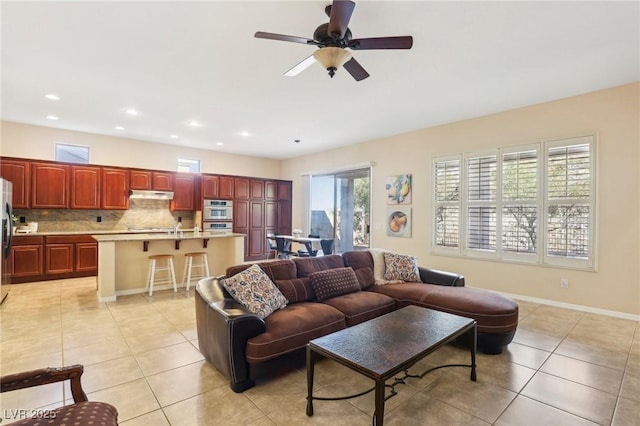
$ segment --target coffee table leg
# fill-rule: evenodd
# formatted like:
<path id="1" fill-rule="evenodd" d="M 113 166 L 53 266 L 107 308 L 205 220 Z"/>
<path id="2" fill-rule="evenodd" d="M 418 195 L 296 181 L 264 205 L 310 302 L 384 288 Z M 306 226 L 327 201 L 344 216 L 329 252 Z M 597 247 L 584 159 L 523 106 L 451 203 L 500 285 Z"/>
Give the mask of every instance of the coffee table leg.
<path id="1" fill-rule="evenodd" d="M 314 375 L 315 357 L 315 353 L 307 346 L 306 362 L 307 374 L 307 385 L 308 389 L 307 404 L 306 412 L 307 416 L 313 416 L 313 387 Z"/>
<path id="2" fill-rule="evenodd" d="M 476 359 L 477 337 L 477 326 L 475 323 L 474 326 L 470 332 L 472 333 L 471 342 L 471 373 L 470 377 L 471 381 L 477 381 L 476 368 Z"/>
<path id="3" fill-rule="evenodd" d="M 383 426 L 384 413 L 385 397 L 385 381 L 381 379 L 375 381 L 375 409 L 373 422 L 374 426 Z"/>

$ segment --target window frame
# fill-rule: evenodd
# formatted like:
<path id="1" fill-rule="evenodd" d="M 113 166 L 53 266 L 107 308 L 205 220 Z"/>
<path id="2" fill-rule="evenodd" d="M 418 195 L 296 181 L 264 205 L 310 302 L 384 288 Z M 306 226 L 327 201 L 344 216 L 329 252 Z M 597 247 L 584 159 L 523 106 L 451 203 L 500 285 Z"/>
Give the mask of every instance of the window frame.
<path id="1" fill-rule="evenodd" d="M 55 161 L 77 164 L 91 164 L 91 147 L 87 145 L 73 144 L 68 143 L 64 142 L 54 142 L 54 157 Z M 86 161 L 73 161 L 67 158 L 65 159 L 59 157 L 59 148 L 63 148 L 61 147 L 66 147 L 81 150 L 84 152 L 86 151 Z"/>
<path id="2" fill-rule="evenodd" d="M 431 254 L 475 259 L 553 267 L 560 267 L 596 271 L 597 265 L 597 133 L 542 141 L 537 143 L 433 157 L 431 163 L 432 171 Z M 551 255 L 547 254 L 550 239 L 548 234 L 549 218 L 549 204 L 561 204 L 556 200 L 549 200 L 548 191 L 548 173 L 549 150 L 556 147 L 582 145 L 589 145 L 589 196 L 578 200 L 589 206 L 588 224 L 589 228 L 587 249 L 589 254 L 587 258 L 577 258 Z M 503 180 L 505 155 L 535 150 L 536 160 L 536 199 L 530 201 L 517 198 L 512 202 L 504 198 Z M 535 252 L 504 250 L 504 208 L 511 204 L 536 207 Z M 495 201 L 469 201 L 469 159 L 496 155 L 496 190 Z M 495 206 L 496 212 L 495 226 L 496 230 L 495 250 L 469 248 L 469 206 Z M 437 201 L 437 172 L 440 163 L 458 160 L 460 180 L 460 194 L 457 201 L 445 202 Z M 438 209 L 444 206 L 456 206 L 459 212 L 458 235 L 458 247 L 438 245 L 437 222 Z"/>

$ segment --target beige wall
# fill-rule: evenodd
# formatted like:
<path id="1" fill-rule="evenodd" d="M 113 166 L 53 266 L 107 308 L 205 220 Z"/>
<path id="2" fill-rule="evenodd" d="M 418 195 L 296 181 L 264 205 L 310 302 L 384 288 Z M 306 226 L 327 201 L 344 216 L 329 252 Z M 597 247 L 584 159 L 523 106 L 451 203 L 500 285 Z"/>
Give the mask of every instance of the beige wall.
<path id="1" fill-rule="evenodd" d="M 417 255 L 421 265 L 459 272 L 466 276 L 468 285 L 537 298 L 636 315 L 640 315 L 640 107 L 640 85 L 638 83 L 478 118 L 421 130 L 283 162 L 283 175 L 294 181 L 294 228 L 301 228 L 303 215 L 301 173 L 336 168 L 371 161 L 375 163 L 372 173 L 372 246 Z M 587 132 L 598 132 L 598 260 L 598 272 L 592 272 L 537 266 L 530 266 L 438 256 L 430 253 L 431 229 L 431 160 L 434 156 L 531 143 L 545 140 L 581 135 Z M 386 237 L 383 223 L 385 212 L 385 176 L 409 173 L 413 176 L 413 238 Z M 560 289 L 560 278 L 569 278 L 569 289 Z"/>
<path id="2" fill-rule="evenodd" d="M 200 159 L 202 172 L 279 179 L 281 161 L 262 158 L 229 154 L 213 151 L 176 146 L 81 132 L 63 130 L 46 127 L 28 125 L 12 122 L 2 122 L 0 154 L 4 156 L 48 160 L 54 160 L 54 143 L 64 143 L 90 146 L 91 162 L 94 164 L 176 171 L 178 158 Z"/>
<path id="3" fill-rule="evenodd" d="M 53 160 L 53 144 L 58 141 L 92 146 L 92 163 L 109 165 L 174 170 L 178 155 L 202 159 L 203 172 L 289 179 L 293 180 L 293 228 L 302 228 L 304 214 L 301 173 L 336 168 L 373 161 L 372 246 L 417 255 L 422 265 L 459 272 L 466 276 L 468 285 L 492 289 L 508 293 L 636 315 L 640 314 L 640 85 L 636 83 L 593 93 L 367 142 L 339 149 L 283 161 L 254 158 L 111 137 L 7 122 L 2 123 L 0 155 Z M 544 140 L 580 135 L 586 132 L 598 132 L 598 233 L 598 272 L 592 272 L 537 266 L 530 266 L 438 256 L 430 253 L 431 227 L 431 159 L 435 156 L 536 142 Z M 386 176 L 405 173 L 413 174 L 413 238 L 388 238 L 384 232 L 385 203 L 384 182 Z M 562 290 L 559 285 L 560 278 L 569 278 L 570 287 Z"/>

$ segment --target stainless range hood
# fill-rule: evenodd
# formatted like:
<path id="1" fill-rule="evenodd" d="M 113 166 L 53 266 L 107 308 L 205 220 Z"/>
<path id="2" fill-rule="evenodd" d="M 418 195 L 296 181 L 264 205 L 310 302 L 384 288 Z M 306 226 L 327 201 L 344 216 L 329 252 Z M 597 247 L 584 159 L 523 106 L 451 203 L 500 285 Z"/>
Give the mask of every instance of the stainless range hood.
<path id="1" fill-rule="evenodd" d="M 144 199 L 167 200 L 172 200 L 174 196 L 174 192 L 166 191 L 139 190 L 130 190 L 130 199 Z"/>

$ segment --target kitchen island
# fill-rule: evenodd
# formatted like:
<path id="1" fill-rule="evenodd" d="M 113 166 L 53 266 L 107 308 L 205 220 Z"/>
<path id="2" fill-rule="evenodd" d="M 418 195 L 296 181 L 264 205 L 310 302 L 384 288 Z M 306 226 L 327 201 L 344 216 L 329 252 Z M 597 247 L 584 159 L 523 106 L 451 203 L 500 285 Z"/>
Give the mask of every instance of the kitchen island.
<path id="1" fill-rule="evenodd" d="M 190 252 L 206 252 L 211 276 L 223 275 L 227 267 L 243 263 L 244 259 L 244 234 L 230 233 L 225 234 L 205 232 L 196 234 L 189 232 L 182 234 L 111 234 L 91 235 L 98 243 L 98 274 L 97 281 L 99 302 L 115 301 L 117 296 L 145 292 L 150 255 L 165 254 L 173 254 L 177 281 L 180 287 L 185 261 L 184 254 Z M 153 287 L 157 291 L 171 286 L 166 285 Z"/>

